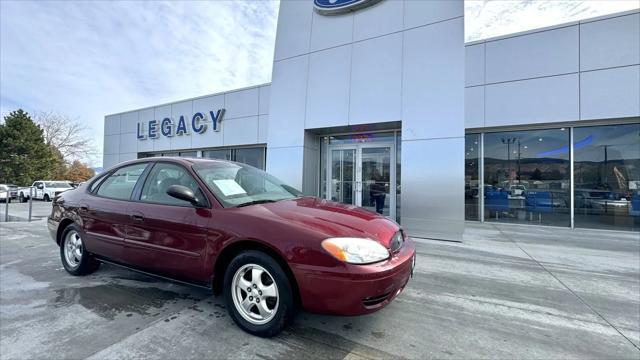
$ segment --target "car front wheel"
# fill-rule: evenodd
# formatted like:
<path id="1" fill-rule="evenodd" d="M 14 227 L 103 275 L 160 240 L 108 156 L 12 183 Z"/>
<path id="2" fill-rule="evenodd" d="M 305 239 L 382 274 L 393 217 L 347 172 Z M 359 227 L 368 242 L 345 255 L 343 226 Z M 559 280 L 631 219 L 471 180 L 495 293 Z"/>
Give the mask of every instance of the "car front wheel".
<path id="1" fill-rule="evenodd" d="M 83 241 L 78 228 L 76 225 L 72 224 L 65 228 L 60 244 L 60 254 L 63 265 L 66 271 L 72 275 L 77 276 L 86 275 L 95 271 L 101 264 L 89 253 L 85 250 Z"/>
<path id="2" fill-rule="evenodd" d="M 284 329 L 293 319 L 295 315 L 294 298 L 292 287 L 287 276 L 279 264 L 271 257 L 263 252 L 250 250 L 240 253 L 230 263 L 225 273 L 224 285 L 226 305 L 231 317 L 242 329 L 254 335 L 262 337 L 271 337 L 276 335 Z"/>

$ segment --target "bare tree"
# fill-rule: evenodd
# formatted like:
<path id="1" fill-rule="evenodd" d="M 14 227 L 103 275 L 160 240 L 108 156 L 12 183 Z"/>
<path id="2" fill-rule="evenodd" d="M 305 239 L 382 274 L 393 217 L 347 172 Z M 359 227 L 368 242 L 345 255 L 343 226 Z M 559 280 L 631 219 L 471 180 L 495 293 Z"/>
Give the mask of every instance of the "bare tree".
<path id="1" fill-rule="evenodd" d="M 67 116 L 52 112 L 39 112 L 34 114 L 34 121 L 42 128 L 45 142 L 59 151 L 66 163 L 70 163 L 75 160 L 80 159 L 88 160 L 95 152 L 91 139 L 86 135 L 89 129 L 85 126 L 71 118 Z"/>

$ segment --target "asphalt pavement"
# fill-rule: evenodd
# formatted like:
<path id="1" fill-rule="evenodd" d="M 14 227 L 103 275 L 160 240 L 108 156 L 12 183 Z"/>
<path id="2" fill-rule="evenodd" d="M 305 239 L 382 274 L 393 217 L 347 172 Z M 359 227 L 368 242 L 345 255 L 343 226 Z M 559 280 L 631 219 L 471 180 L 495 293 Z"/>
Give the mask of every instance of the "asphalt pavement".
<path id="1" fill-rule="evenodd" d="M 291 359 L 444 358 L 499 358 L 554 359 L 585 358 L 640 359 L 640 233 L 610 232 L 469 223 L 462 243 L 417 240 L 418 261 L 415 275 L 404 292 L 388 307 L 374 314 L 356 317 L 340 317 L 301 313 L 292 327 L 273 339 L 256 338 L 243 332 L 229 319 L 222 297 L 212 297 L 207 291 L 176 284 L 106 265 L 88 277 L 74 277 L 67 274 L 60 263 L 58 248 L 48 235 L 44 221 L 0 223 L 0 359 L 55 358 L 125 359 L 130 358 L 171 359 L 231 358 Z"/>

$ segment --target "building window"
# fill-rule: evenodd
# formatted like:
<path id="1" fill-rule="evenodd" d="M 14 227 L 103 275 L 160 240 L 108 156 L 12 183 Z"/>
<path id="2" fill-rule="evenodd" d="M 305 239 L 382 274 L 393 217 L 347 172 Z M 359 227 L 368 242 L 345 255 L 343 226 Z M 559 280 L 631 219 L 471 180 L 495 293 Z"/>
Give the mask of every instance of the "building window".
<path id="1" fill-rule="evenodd" d="M 485 221 L 540 224 L 560 226 L 570 226 L 570 195 L 569 128 L 488 133 L 484 135 L 484 207 Z"/>
<path id="2" fill-rule="evenodd" d="M 215 149 L 202 151 L 202 157 L 205 158 L 217 159 L 234 161 L 250 165 L 260 169 L 265 169 L 265 147 L 248 147 L 246 148 L 224 149 Z"/>
<path id="3" fill-rule="evenodd" d="M 574 223 L 576 227 L 629 230 L 640 230 L 640 124 L 629 124 L 625 125 L 612 125 L 574 128 Z"/>
<path id="4" fill-rule="evenodd" d="M 197 151 L 187 151 L 183 152 L 180 152 L 179 155 L 181 157 L 188 157 L 193 158 L 197 157 Z"/>
<path id="5" fill-rule="evenodd" d="M 465 137 L 465 220 L 480 220 L 479 207 L 480 191 L 479 172 L 480 160 L 479 162 L 480 134 L 467 134 Z"/>
<path id="6" fill-rule="evenodd" d="M 226 160 L 230 161 L 232 158 L 231 153 L 231 149 L 217 149 L 213 150 L 208 150 L 202 151 L 202 157 L 205 158 L 217 159 L 222 160 Z"/>
<path id="7" fill-rule="evenodd" d="M 262 147 L 256 147 L 254 148 L 241 148 L 235 149 L 235 155 L 234 161 L 250 165 L 257 168 L 261 169 L 265 169 L 265 149 Z"/>

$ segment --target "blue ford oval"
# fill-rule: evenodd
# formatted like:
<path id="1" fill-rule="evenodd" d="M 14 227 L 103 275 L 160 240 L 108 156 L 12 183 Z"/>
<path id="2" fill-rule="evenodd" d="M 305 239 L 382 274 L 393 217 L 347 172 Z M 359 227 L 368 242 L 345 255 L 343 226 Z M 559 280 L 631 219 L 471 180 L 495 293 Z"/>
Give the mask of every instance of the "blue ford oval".
<path id="1" fill-rule="evenodd" d="M 381 0 L 314 0 L 315 7 L 318 12 L 325 15 L 338 14 L 356 10 L 370 5 Z"/>

